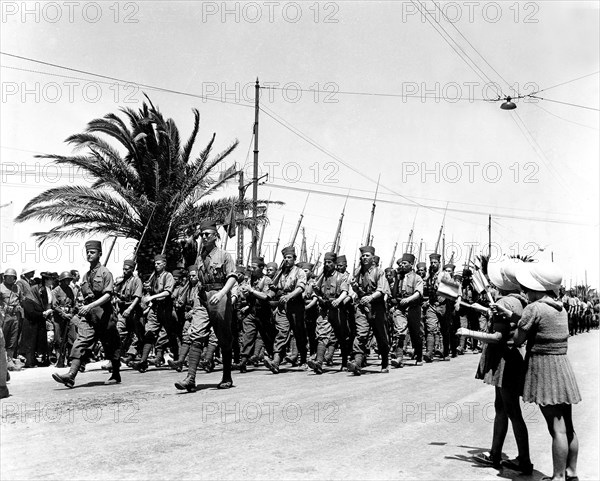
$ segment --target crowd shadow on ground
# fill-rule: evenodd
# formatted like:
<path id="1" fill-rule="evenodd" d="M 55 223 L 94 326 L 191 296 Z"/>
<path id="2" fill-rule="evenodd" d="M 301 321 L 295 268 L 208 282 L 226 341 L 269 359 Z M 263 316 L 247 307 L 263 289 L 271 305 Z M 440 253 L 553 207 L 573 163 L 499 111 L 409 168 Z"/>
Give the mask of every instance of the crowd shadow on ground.
<path id="1" fill-rule="evenodd" d="M 459 453 L 452 456 L 445 456 L 445 459 L 454 460 L 470 463 L 472 468 L 484 470 L 489 473 L 495 471 L 498 478 L 508 479 L 518 481 L 540 481 L 543 477 L 547 475 L 535 469 L 531 475 L 525 475 L 517 471 L 506 468 L 502 468 L 498 469 L 491 466 L 486 466 L 478 463 L 474 458 L 475 455 L 489 452 L 489 448 L 483 448 L 464 445 L 457 445 L 456 447 L 460 449 L 466 450 L 466 453 Z M 430 445 L 436 445 L 443 446 L 449 444 L 444 442 L 431 442 Z M 502 455 L 502 459 L 508 459 L 507 455 L 503 453 Z"/>

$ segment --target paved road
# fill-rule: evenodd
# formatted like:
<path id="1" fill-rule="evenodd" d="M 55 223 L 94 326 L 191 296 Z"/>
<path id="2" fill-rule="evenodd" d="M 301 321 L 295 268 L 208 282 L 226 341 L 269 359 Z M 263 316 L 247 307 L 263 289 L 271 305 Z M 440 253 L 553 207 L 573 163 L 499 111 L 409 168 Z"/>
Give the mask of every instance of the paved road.
<path id="1" fill-rule="evenodd" d="M 61 387 L 49 377 L 55 368 L 41 368 L 15 373 L 10 384 L 11 397 L 1 401 L 1 479 L 10 479 L 288 479 L 371 479 L 472 480 L 523 479 L 538 481 L 543 475 L 551 474 L 550 437 L 536 405 L 524 404 L 535 471 L 529 478 L 508 470 L 501 472 L 473 464 L 472 455 L 489 449 L 492 433 L 493 389 L 473 378 L 479 355 L 468 354 L 452 360 L 380 374 L 376 365 L 369 366 L 368 373 L 358 378 L 331 370 L 320 376 L 292 369 L 275 377 L 263 368 L 234 378 L 236 387 L 226 392 L 215 389 L 220 373 L 198 375 L 198 393 L 179 393 L 172 384 L 183 375 L 163 369 L 142 374 L 126 369 L 123 385 L 103 386 L 107 373 L 95 369 L 78 376 L 75 390 Z M 580 480 L 600 480 L 598 464 L 599 440 L 599 331 L 570 338 L 569 353 L 584 400 L 574 408 L 574 420 L 580 441 Z M 510 429 L 504 451 L 511 458 L 517 453 Z"/>

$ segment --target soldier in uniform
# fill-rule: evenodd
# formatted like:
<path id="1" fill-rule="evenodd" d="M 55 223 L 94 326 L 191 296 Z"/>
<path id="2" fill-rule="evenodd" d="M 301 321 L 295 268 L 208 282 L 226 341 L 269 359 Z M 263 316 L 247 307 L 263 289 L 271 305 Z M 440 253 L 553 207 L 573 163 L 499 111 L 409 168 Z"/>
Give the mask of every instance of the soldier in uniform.
<path id="1" fill-rule="evenodd" d="M 202 344 L 208 342 L 211 329 L 214 329 L 221 351 L 223 367 L 222 380 L 218 385 L 218 389 L 230 389 L 233 385 L 232 372 L 232 321 L 233 309 L 231 295 L 231 291 L 235 284 L 242 279 L 230 254 L 216 245 L 218 237 L 216 224 L 211 221 L 205 221 L 200 226 L 203 245 L 197 261 L 201 286 L 199 293 L 201 300 L 205 307 L 199 310 L 199 315 L 192 318 L 192 324 L 190 328 L 190 338 L 191 344 L 188 357 L 188 376 L 181 382 L 174 383 L 176 388 L 190 392 L 196 390 L 195 381 L 196 372 L 202 355 Z"/>
<path id="2" fill-rule="evenodd" d="M 65 359 L 67 356 L 67 347 L 71 322 L 78 323 L 77 316 L 78 308 L 75 295 L 70 286 L 72 278 L 70 271 L 63 271 L 59 277 L 59 286 L 53 289 L 53 296 L 52 307 L 54 314 L 53 318 L 55 327 L 55 336 L 54 340 L 58 354 L 57 357 L 56 367 L 62 368 L 65 367 Z"/>
<path id="3" fill-rule="evenodd" d="M 373 330 L 381 360 L 381 372 L 389 372 L 388 364 L 389 360 L 389 343 L 386 326 L 384 296 L 391 293 L 383 270 L 374 265 L 375 248 L 371 246 L 364 246 L 360 248 L 361 254 L 361 267 L 351 285 L 357 295 L 358 301 L 355 318 L 356 326 L 356 335 L 353 346 L 353 352 L 354 360 L 348 362 L 348 370 L 357 376 L 361 374 L 361 368 L 367 352 L 367 342 L 370 330 Z"/>
<path id="4" fill-rule="evenodd" d="M 14 269 L 10 268 L 4 272 L 3 282 L 0 285 L 0 319 L 2 322 L 2 331 L 4 336 L 7 359 L 7 369 L 10 371 L 16 371 L 21 370 L 22 366 L 20 361 L 12 359 L 17 355 L 17 345 L 19 330 L 19 325 L 21 321 L 21 304 L 23 296 L 21 291 L 16 283 L 17 279 L 17 273 Z"/>
<path id="5" fill-rule="evenodd" d="M 274 317 L 276 332 L 273 349 L 273 360 L 265 356 L 264 363 L 274 374 L 279 374 L 279 366 L 283 357 L 292 332 L 296 339 L 301 365 L 306 365 L 307 359 L 307 340 L 304 316 L 305 306 L 302 294 L 306 287 L 306 274 L 302 269 L 295 265 L 296 257 L 294 246 L 282 249 L 284 260 L 281 270 L 275 277 L 271 286 L 273 293 L 273 298 L 278 304 L 275 310 Z"/>
<path id="6" fill-rule="evenodd" d="M 416 265 L 416 272 L 425 282 L 427 275 L 427 267 L 425 262 L 418 262 Z"/>
<path id="7" fill-rule="evenodd" d="M 267 351 L 267 355 L 272 356 L 273 352 L 274 331 L 271 319 L 271 307 L 269 303 L 273 296 L 273 292 L 270 288 L 272 282 L 271 278 L 265 275 L 263 271 L 265 264 L 262 257 L 254 257 L 251 264 L 252 269 L 249 282 L 240 283 L 240 291 L 245 300 L 246 305 L 243 309 L 242 316 L 242 340 L 239 369 L 241 373 L 246 372 L 248 363 L 253 353 L 258 334 L 262 338 Z"/>
<path id="8" fill-rule="evenodd" d="M 342 360 L 342 369 L 347 367 L 348 356 L 350 351 L 349 341 L 349 331 L 345 316 L 340 312 L 344 307 L 343 301 L 347 297 L 349 289 L 347 276 L 337 271 L 336 266 L 337 257 L 335 252 L 327 252 L 324 257 L 323 272 L 313 287 L 313 296 L 318 303 L 318 316 L 316 320 L 316 335 L 317 339 L 316 358 L 308 361 L 308 365 L 317 374 L 322 374 L 327 348 L 333 335 L 340 344 Z"/>
<path id="9" fill-rule="evenodd" d="M 314 287 L 316 283 L 316 280 L 313 274 L 313 271 L 315 264 L 307 262 L 302 262 L 297 265 L 304 270 L 307 279 L 306 288 L 302 295 L 305 302 L 305 323 L 309 349 L 309 354 L 312 356 L 316 354 L 317 346 L 317 336 L 316 332 L 317 328 L 318 307 L 316 298 L 314 296 Z"/>
<path id="10" fill-rule="evenodd" d="M 412 270 L 415 256 L 406 252 L 398 262 L 399 269 L 390 287 L 391 291 L 390 300 L 392 307 L 391 311 L 394 323 L 394 345 L 396 353 L 396 358 L 392 360 L 391 365 L 397 368 L 403 367 L 403 348 L 407 330 L 415 353 L 416 365 L 422 365 L 422 340 L 423 334 L 421 320 L 421 300 L 423 296 L 423 279 Z"/>
<path id="11" fill-rule="evenodd" d="M 145 332 L 142 317 L 141 300 L 143 296 L 143 284 L 140 278 L 134 275 L 135 265 L 135 261 L 127 258 L 123 263 L 123 276 L 115 282 L 114 300 L 116 305 L 117 310 L 116 314 L 118 319 L 117 326 L 119 331 L 123 351 L 127 350 L 127 355 L 125 361 L 128 364 L 134 361 L 136 355 L 142 351 L 143 347 L 143 341 Z"/>
<path id="12" fill-rule="evenodd" d="M 428 363 L 433 362 L 433 358 L 435 345 L 440 336 L 440 326 L 446 313 L 446 305 L 445 300 L 436 294 L 439 283 L 438 277 L 440 272 L 440 264 L 441 254 L 433 253 L 429 255 L 430 261 L 429 274 L 425 282 L 424 289 L 424 297 L 426 301 L 423 306 L 425 311 L 424 318 L 426 333 L 426 351 L 423 356 L 423 360 Z"/>
<path id="13" fill-rule="evenodd" d="M 155 270 L 150 282 L 150 295 L 144 301 L 150 305 L 150 310 L 148 311 L 143 340 L 144 342 L 141 359 L 132 363 L 132 367 L 141 372 L 147 371 L 148 367 L 148 358 L 153 346 L 158 340 L 161 329 L 165 329 L 174 357 L 178 357 L 178 351 L 176 322 L 173 316 L 173 300 L 172 295 L 174 288 L 174 279 L 171 273 L 166 270 L 166 255 L 159 254 L 154 257 Z"/>
<path id="14" fill-rule="evenodd" d="M 74 386 L 74 381 L 81 365 L 82 357 L 87 354 L 99 339 L 103 344 L 105 356 L 111 361 L 112 369 L 112 374 L 105 384 L 121 383 L 120 368 L 120 340 L 113 313 L 111 299 L 114 289 L 113 277 L 109 270 L 100 264 L 100 257 L 102 253 L 101 241 L 91 240 L 85 243 L 87 260 L 90 264 L 90 269 L 85 275 L 81 286 L 81 290 L 84 300 L 84 305 L 78 309 L 81 320 L 77 338 L 70 353 L 71 363 L 69 373 L 62 375 L 55 372 L 52 376 L 54 380 L 71 388 Z"/>

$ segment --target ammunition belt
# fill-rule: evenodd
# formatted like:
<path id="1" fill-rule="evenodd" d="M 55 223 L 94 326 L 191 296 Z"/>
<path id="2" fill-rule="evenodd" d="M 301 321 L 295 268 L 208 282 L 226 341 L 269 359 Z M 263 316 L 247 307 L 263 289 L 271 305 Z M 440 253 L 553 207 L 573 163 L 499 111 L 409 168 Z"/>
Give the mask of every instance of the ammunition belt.
<path id="1" fill-rule="evenodd" d="M 217 291 L 223 289 L 223 288 L 225 284 L 223 283 L 211 283 L 209 284 L 204 284 L 203 286 L 204 290 L 208 292 L 211 291 Z"/>

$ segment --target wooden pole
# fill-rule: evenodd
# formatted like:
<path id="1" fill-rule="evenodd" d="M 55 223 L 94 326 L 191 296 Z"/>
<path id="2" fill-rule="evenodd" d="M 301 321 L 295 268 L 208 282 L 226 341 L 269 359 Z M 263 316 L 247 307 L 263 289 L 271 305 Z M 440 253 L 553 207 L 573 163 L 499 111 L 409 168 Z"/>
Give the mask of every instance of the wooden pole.
<path id="1" fill-rule="evenodd" d="M 254 134 L 254 147 L 253 170 L 253 191 L 252 214 L 252 240 L 251 253 L 253 257 L 257 255 L 257 246 L 258 242 L 257 229 L 257 208 L 258 186 L 258 160 L 259 150 L 258 146 L 259 130 L 259 105 L 260 87 L 258 77 L 255 84 L 255 111 Z"/>

